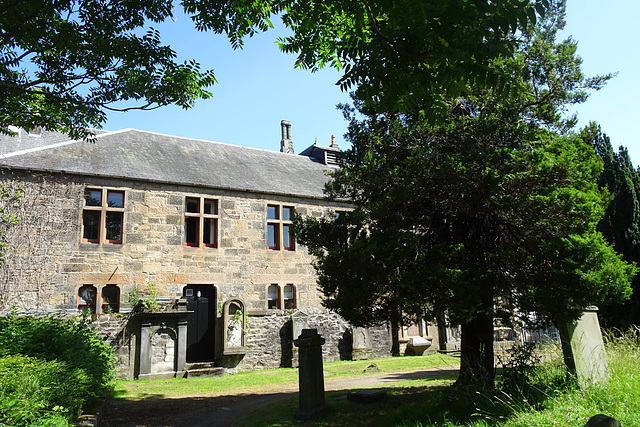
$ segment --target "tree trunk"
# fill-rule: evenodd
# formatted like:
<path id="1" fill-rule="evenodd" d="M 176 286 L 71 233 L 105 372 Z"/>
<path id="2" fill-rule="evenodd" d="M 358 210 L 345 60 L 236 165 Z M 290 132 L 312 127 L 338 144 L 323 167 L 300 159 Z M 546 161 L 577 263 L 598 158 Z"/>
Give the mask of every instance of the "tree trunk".
<path id="1" fill-rule="evenodd" d="M 479 314 L 467 323 L 461 325 L 461 350 L 460 373 L 456 384 L 459 385 L 477 384 L 483 387 L 492 388 L 494 385 L 495 374 L 494 359 L 493 336 L 493 320 L 492 316 L 484 314 Z"/>

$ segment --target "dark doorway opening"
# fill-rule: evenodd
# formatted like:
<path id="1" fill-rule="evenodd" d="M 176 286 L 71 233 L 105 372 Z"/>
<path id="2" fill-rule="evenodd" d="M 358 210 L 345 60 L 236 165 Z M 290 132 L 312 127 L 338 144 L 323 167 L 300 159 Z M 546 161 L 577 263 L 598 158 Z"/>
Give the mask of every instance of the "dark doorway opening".
<path id="1" fill-rule="evenodd" d="M 188 363 L 199 362 L 210 362 L 214 361 L 215 355 L 215 336 L 217 312 L 217 296 L 215 287 L 212 285 L 186 285 L 183 290 L 183 295 L 187 301 L 187 310 L 190 311 L 187 318 L 187 345 L 186 360 Z"/>

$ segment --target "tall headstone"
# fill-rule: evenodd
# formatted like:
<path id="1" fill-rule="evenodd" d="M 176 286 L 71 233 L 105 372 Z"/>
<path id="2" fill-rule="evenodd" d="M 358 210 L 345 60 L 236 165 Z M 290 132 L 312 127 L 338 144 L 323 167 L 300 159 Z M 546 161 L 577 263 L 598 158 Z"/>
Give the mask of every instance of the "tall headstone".
<path id="1" fill-rule="evenodd" d="M 565 362 L 569 372 L 576 375 L 581 386 L 586 387 L 593 384 L 601 384 L 607 382 L 609 374 L 606 353 L 597 314 L 598 308 L 589 306 L 578 320 L 561 326 L 560 331 Z"/>
<path id="2" fill-rule="evenodd" d="M 301 334 L 303 329 L 309 329 L 309 320 L 310 316 L 302 311 L 297 311 L 291 315 L 292 325 L 292 344 Z M 291 364 L 292 367 L 298 367 L 298 348 L 294 345 L 292 345 L 292 349 L 291 356 L 292 357 Z"/>
<path id="3" fill-rule="evenodd" d="M 294 344 L 299 348 L 299 409 L 295 416 L 298 419 L 309 419 L 321 413 L 325 412 L 329 408 L 325 400 L 322 355 L 322 346 L 326 340 L 318 334 L 317 329 L 303 329 L 301 334 L 298 338 L 294 340 Z"/>
<path id="4" fill-rule="evenodd" d="M 369 331 L 367 328 L 359 327 L 352 327 L 352 360 L 365 360 L 371 357 L 373 352 L 371 342 Z"/>
<path id="5" fill-rule="evenodd" d="M 292 339 L 294 340 L 298 338 L 304 329 L 308 329 L 309 325 L 309 315 L 301 311 L 297 311 L 291 315 L 292 325 Z"/>

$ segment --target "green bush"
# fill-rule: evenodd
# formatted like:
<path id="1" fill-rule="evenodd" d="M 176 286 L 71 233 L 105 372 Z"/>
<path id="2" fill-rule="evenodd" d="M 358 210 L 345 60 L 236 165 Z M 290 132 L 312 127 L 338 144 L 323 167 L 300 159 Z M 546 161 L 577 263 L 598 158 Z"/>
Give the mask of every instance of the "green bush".
<path id="1" fill-rule="evenodd" d="M 53 425 L 67 425 L 66 421 L 67 417 L 77 417 L 84 403 L 86 396 L 90 394 L 90 379 L 81 369 L 71 367 L 64 362 L 43 360 L 38 358 L 20 355 L 0 356 L 0 425 L 29 425 L 33 424 L 42 425 L 46 418 L 50 421 L 57 420 Z M 64 423 L 60 424 L 61 419 Z"/>
<path id="2" fill-rule="evenodd" d="M 86 402 L 104 395 L 114 375 L 113 364 L 113 353 L 108 344 L 86 325 L 83 319 L 75 319 L 57 315 L 17 317 L 14 313 L 0 319 L 0 426 L 67 426 L 69 420 L 75 419 Z"/>
<path id="3" fill-rule="evenodd" d="M 90 329 L 82 319 L 64 317 L 60 315 L 51 315 L 34 317 L 30 316 L 20 317 L 13 314 L 0 318 L 0 357 L 8 355 L 24 355 L 63 362 L 72 367 L 82 369 L 90 379 L 91 397 L 101 395 L 110 381 L 114 378 L 113 363 L 113 352 L 109 346 L 94 330 Z"/>

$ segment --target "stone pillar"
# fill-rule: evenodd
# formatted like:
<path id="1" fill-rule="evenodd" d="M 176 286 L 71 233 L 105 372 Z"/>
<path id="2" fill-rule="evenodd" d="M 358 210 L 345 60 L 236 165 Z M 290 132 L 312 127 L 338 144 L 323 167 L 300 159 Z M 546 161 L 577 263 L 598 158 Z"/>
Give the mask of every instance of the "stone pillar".
<path id="1" fill-rule="evenodd" d="M 186 362 L 187 336 L 187 328 L 188 322 L 186 316 L 178 320 L 177 347 L 178 347 L 176 364 L 175 369 L 178 374 L 185 370 Z"/>
<path id="2" fill-rule="evenodd" d="M 300 419 L 309 419 L 327 410 L 328 406 L 325 401 L 322 355 L 322 346 L 326 340 L 318 334 L 317 329 L 303 329 L 301 335 L 293 342 L 299 349 L 299 411 L 295 414 L 295 418 Z"/>
<path id="3" fill-rule="evenodd" d="M 139 377 L 147 375 L 151 373 L 151 349 L 152 351 L 151 343 L 152 327 L 152 323 L 150 319 L 145 319 L 141 321 L 139 364 Z"/>

